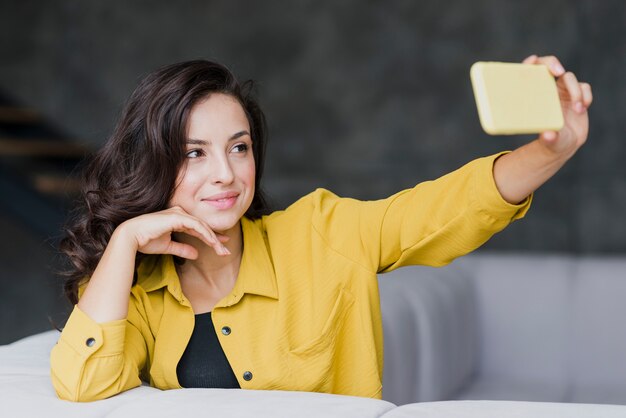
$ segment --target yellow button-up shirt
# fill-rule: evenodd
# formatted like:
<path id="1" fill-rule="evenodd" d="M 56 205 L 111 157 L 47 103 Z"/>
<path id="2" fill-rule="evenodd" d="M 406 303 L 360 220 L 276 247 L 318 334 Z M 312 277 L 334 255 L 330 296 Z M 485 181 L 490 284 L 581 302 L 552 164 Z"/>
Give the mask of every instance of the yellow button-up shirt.
<path id="1" fill-rule="evenodd" d="M 256 220 L 241 219 L 244 246 L 239 274 L 232 292 L 215 305 L 212 316 L 218 338 L 242 389 L 289 390 L 322 392 L 380 398 L 382 393 L 383 341 L 377 274 L 410 264 L 441 266 L 481 245 L 492 235 L 526 212 L 531 200 L 513 206 L 502 199 L 493 181 L 492 166 L 496 155 L 473 161 L 456 171 L 434 181 L 425 182 L 380 201 L 360 201 L 338 197 L 328 191 L 320 189 L 302 198 L 287 209 Z M 171 255 L 145 257 L 137 270 L 137 283 L 132 287 L 127 319 L 98 324 L 75 307 L 51 356 L 52 381 L 58 395 L 63 399 L 86 401 L 108 397 L 141 384 L 141 378 L 162 389 L 180 388 L 175 370 L 194 329 L 194 311 L 182 291 Z"/>

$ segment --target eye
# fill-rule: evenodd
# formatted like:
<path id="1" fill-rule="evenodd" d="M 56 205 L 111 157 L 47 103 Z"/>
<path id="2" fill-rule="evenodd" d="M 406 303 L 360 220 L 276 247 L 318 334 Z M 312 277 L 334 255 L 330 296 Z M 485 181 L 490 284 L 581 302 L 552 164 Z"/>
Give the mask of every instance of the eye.
<path id="1" fill-rule="evenodd" d="M 235 145 L 232 149 L 234 152 L 239 153 L 244 153 L 249 149 L 248 145 L 244 143 L 240 143 L 240 144 Z"/>
<path id="2" fill-rule="evenodd" d="M 186 155 L 187 158 L 197 158 L 203 155 L 203 151 L 200 149 L 194 149 L 187 152 Z"/>

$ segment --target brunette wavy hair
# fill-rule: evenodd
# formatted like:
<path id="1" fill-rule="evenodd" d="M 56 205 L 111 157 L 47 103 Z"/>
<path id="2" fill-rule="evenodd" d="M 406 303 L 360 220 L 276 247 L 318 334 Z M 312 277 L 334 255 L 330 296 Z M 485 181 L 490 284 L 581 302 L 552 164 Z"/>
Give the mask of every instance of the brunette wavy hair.
<path id="1" fill-rule="evenodd" d="M 64 286 L 65 294 L 72 304 L 78 303 L 78 286 L 93 273 L 115 228 L 123 222 L 137 216 L 166 209 L 176 186 L 177 176 L 185 160 L 185 145 L 189 113 L 195 104 L 213 93 L 227 94 L 237 99 L 244 109 L 251 129 L 252 147 L 256 167 L 255 194 L 246 216 L 254 219 L 270 212 L 260 185 L 263 169 L 267 133 L 265 117 L 253 95 L 253 82 L 249 80 L 240 84 L 230 70 L 221 64 L 204 60 L 196 60 L 166 66 L 146 76 L 128 99 L 119 121 L 107 142 L 86 164 L 84 169 L 81 196 L 65 227 L 65 234 L 60 243 L 60 250 L 69 260 L 68 267 L 63 273 L 66 279 Z"/>

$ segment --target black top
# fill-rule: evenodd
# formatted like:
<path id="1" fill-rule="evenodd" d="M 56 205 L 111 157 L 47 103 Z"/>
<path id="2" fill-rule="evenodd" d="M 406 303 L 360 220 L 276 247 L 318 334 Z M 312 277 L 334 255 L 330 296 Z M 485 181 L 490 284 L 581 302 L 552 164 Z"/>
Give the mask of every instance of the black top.
<path id="1" fill-rule="evenodd" d="M 180 385 L 185 388 L 241 388 L 226 357 L 216 334 L 210 312 L 201 314 L 195 315 L 195 323 L 193 332 L 187 347 L 177 366 L 177 375 Z"/>

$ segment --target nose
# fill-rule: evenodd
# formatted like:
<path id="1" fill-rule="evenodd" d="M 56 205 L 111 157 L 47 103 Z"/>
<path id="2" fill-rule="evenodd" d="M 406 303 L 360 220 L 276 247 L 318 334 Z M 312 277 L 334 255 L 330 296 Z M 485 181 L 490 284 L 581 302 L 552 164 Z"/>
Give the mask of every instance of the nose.
<path id="1" fill-rule="evenodd" d="M 214 159 L 211 164 L 211 182 L 214 184 L 231 184 L 234 179 L 234 174 L 230 162 L 226 156 L 221 156 Z"/>

